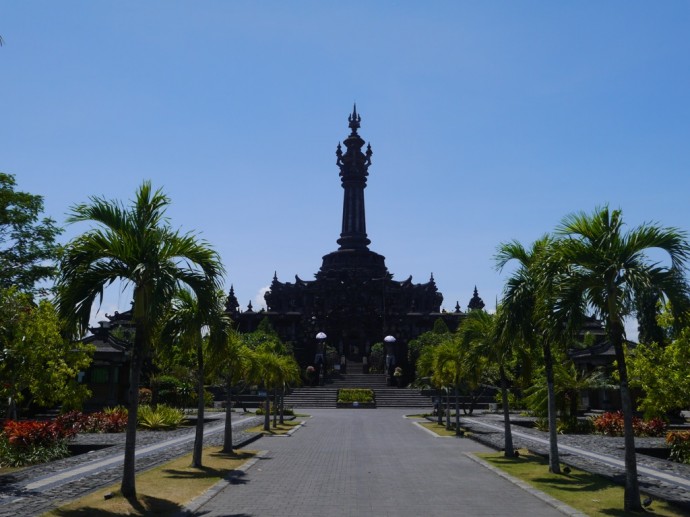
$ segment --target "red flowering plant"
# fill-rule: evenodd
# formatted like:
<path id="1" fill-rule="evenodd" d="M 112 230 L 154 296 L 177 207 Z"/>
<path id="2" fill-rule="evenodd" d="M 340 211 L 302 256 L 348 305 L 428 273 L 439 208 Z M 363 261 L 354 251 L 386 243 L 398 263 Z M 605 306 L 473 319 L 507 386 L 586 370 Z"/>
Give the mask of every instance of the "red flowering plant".
<path id="1" fill-rule="evenodd" d="M 670 449 L 669 459 L 676 462 L 690 464 L 690 431 L 673 431 L 666 434 L 666 443 L 669 445 Z"/>
<path id="2" fill-rule="evenodd" d="M 0 466 L 18 466 L 49 461 L 63 457 L 68 456 L 67 440 L 75 435 L 77 431 L 66 427 L 56 421 L 19 421 L 9 420 L 4 423 L 0 437 Z"/>
<path id="3" fill-rule="evenodd" d="M 622 410 L 614 412 L 607 412 L 593 418 L 593 423 L 595 432 L 609 436 L 624 436 L 624 423 Z M 635 436 L 642 436 L 655 437 L 662 436 L 666 429 L 667 425 L 665 421 L 657 417 L 645 421 L 638 417 L 633 417 L 633 428 Z"/>
<path id="4" fill-rule="evenodd" d="M 87 413 L 83 413 L 79 411 L 72 411 L 59 416 L 56 420 L 64 426 L 77 432 L 90 433 L 117 433 L 122 432 L 126 429 L 127 415 L 127 409 L 122 407 L 111 408 L 101 412 Z"/>

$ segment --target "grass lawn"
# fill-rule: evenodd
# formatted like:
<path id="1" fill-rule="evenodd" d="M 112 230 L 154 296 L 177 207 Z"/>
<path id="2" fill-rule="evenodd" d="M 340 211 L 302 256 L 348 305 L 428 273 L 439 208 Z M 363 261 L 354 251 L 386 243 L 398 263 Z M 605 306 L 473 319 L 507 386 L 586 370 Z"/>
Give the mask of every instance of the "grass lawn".
<path id="1" fill-rule="evenodd" d="M 476 455 L 494 466 L 584 513 L 588 515 L 606 517 L 632 515 L 623 511 L 623 487 L 615 484 L 603 477 L 572 468 L 570 474 L 553 474 L 548 472 L 548 463 L 544 458 L 530 453 L 525 450 L 520 450 L 520 457 L 513 459 L 504 457 L 501 453 L 482 453 Z M 676 517 L 688 514 L 663 501 L 655 500 L 652 504 L 642 515 L 672 516 Z"/>
<path id="2" fill-rule="evenodd" d="M 98 491 L 45 514 L 49 516 L 100 516 L 133 515 L 137 516 L 148 515 L 172 515 L 180 511 L 184 506 L 255 455 L 255 451 L 238 450 L 233 454 L 222 453 L 220 447 L 204 448 L 202 461 L 204 466 L 200 469 L 190 467 L 192 455 L 187 455 L 160 466 L 137 475 L 136 479 L 137 497 L 132 499 L 123 498 L 119 492 L 119 484 Z M 113 494 L 113 498 L 105 499 L 105 494 Z"/>
<path id="3" fill-rule="evenodd" d="M 294 428 L 299 425 L 303 423 L 303 421 L 291 420 L 293 421 L 285 421 L 284 424 L 280 424 L 279 423 L 277 427 L 273 427 L 272 419 L 271 424 L 270 431 L 264 431 L 263 424 L 247 429 L 247 432 L 252 433 L 262 433 L 266 435 L 285 435 Z"/>
<path id="4" fill-rule="evenodd" d="M 444 423 L 442 426 L 435 422 L 430 422 L 419 422 L 419 424 L 435 433 L 440 436 L 456 436 L 455 429 L 447 430 Z M 469 433 L 465 432 L 464 435 L 465 437 L 469 436 Z M 454 422 L 450 424 L 454 427 Z"/>

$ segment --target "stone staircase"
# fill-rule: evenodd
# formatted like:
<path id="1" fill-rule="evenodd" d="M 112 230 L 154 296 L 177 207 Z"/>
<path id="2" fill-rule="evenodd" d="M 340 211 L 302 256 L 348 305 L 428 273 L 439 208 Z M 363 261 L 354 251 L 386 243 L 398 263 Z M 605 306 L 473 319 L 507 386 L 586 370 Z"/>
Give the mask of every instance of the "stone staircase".
<path id="1" fill-rule="evenodd" d="M 348 364 L 348 371 L 353 373 L 336 374 L 326 380 L 325 386 L 305 387 L 295 388 L 290 395 L 285 397 L 285 405 L 300 408 L 335 408 L 338 388 L 366 388 L 374 390 L 377 407 L 391 407 L 424 408 L 431 409 L 432 405 L 431 398 L 421 394 L 421 390 L 392 387 L 387 386 L 387 379 L 385 374 L 371 374 L 357 373 L 363 370 L 355 364 L 353 365 Z"/>

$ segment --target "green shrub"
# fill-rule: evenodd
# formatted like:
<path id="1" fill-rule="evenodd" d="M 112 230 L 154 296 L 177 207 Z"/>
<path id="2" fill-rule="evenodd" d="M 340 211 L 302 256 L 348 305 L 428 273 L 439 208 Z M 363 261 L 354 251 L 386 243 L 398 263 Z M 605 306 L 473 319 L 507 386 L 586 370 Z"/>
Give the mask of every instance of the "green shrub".
<path id="1" fill-rule="evenodd" d="M 594 430 L 593 420 L 589 419 L 566 418 L 557 420 L 557 434 L 591 434 Z M 538 418 L 535 422 L 535 428 L 540 431 L 547 432 L 549 431 L 548 418 Z"/>
<path id="2" fill-rule="evenodd" d="M 138 416 L 138 426 L 147 429 L 151 430 L 174 429 L 180 426 L 185 419 L 184 412 L 180 409 L 160 404 L 155 407 L 147 405 L 143 405 L 139 407 Z"/>
<path id="3" fill-rule="evenodd" d="M 294 412 L 293 408 L 285 406 L 283 410 L 283 416 L 294 416 Z M 264 409 L 264 405 L 263 403 L 256 409 L 256 415 L 265 415 Z M 270 411 L 269 409 L 271 415 L 276 414 L 277 407 L 271 402 L 270 407 Z"/>
<path id="4" fill-rule="evenodd" d="M 666 442 L 669 446 L 671 450 L 670 451 L 669 459 L 676 462 L 690 464 L 690 431 L 676 431 L 667 433 L 666 438 Z"/>
<path id="5" fill-rule="evenodd" d="M 373 390 L 369 389 L 353 388 L 355 389 L 339 389 L 338 394 L 337 403 L 351 403 L 355 402 L 362 403 L 370 403 L 374 402 L 374 394 Z"/>
<path id="6" fill-rule="evenodd" d="M 196 405 L 196 391 L 194 386 L 191 382 L 183 380 L 171 375 L 161 375 L 155 379 L 152 387 L 157 397 L 157 403 L 178 407 L 187 407 Z"/>

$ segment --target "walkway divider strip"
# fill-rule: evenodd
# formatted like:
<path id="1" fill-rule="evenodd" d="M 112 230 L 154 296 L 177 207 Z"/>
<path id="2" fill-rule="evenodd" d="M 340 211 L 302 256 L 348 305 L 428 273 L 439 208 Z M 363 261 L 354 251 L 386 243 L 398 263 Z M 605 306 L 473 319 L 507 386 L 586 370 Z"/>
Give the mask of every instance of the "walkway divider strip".
<path id="1" fill-rule="evenodd" d="M 95 460 L 80 467 L 70 468 L 56 474 L 51 474 L 36 480 L 23 487 L 28 490 L 39 490 L 57 484 L 64 484 L 78 478 L 97 470 L 101 470 L 116 464 L 124 462 L 124 452 L 119 454 L 99 460 Z M 144 447 L 135 451 L 135 458 L 143 457 L 156 451 L 162 448 L 168 447 L 195 440 L 195 435 L 192 433 L 186 435 L 171 439 Z M 204 436 L 212 435 L 224 430 L 224 422 L 210 427 L 204 430 Z M 240 424 L 254 417 L 248 417 L 237 421 L 233 421 L 233 425 Z"/>
<path id="2" fill-rule="evenodd" d="M 608 465 L 625 469 L 625 462 L 611 456 L 592 452 L 576 447 L 562 444 L 558 444 L 558 449 L 569 452 L 573 454 L 583 456 Z M 673 483 L 681 486 L 690 489 L 690 480 L 673 475 L 648 467 L 639 464 L 637 467 L 638 472 L 663 481 Z M 548 440 L 517 431 L 512 431 L 512 435 L 531 441 L 546 445 L 550 444 Z M 486 427 L 503 433 L 504 429 L 500 426 L 483 422 L 477 419 L 464 417 L 464 420 L 474 424 Z"/>

